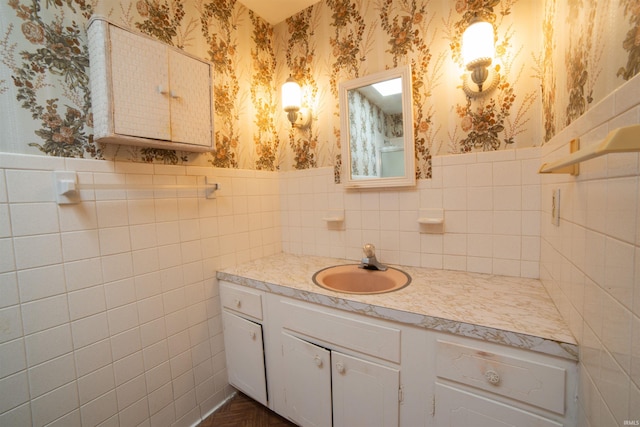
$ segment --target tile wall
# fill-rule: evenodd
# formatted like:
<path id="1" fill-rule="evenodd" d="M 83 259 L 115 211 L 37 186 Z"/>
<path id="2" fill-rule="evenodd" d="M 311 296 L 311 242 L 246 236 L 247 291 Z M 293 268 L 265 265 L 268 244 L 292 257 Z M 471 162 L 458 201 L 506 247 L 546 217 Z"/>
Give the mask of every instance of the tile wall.
<path id="1" fill-rule="evenodd" d="M 537 173 L 540 163 L 540 148 L 434 157 L 433 162 L 433 179 L 418 181 L 417 187 L 409 189 L 349 190 L 333 183 L 333 168 L 326 168 L 281 173 L 282 243 L 284 251 L 299 254 L 330 256 L 357 260 L 361 258 L 363 243 L 374 243 L 381 262 L 417 266 L 537 278 L 539 273 L 540 237 L 540 178 Z M 444 226 L 419 225 L 419 209 L 444 209 Z M 322 218 L 331 216 L 330 210 L 344 211 L 345 223 L 328 223 Z"/>
<path id="2" fill-rule="evenodd" d="M 599 427 L 640 424 L 640 160 L 637 152 L 607 155 L 581 163 L 579 176 L 562 175 L 544 176 L 542 182 L 541 261 L 541 279 L 565 318 L 580 345 L 581 386 L 579 391 L 580 427 Z M 601 142 L 609 131 L 616 128 L 640 123 L 640 74 L 635 77 L 592 108 L 543 147 L 541 160 L 548 162 L 567 155 L 569 140 L 579 136 L 582 147 Z M 560 189 L 560 226 L 551 225 L 551 193 Z"/>
<path id="3" fill-rule="evenodd" d="M 281 251 L 280 238 L 277 173 L 111 162 L 5 154 L 0 154 L 0 425 L 131 426 L 145 423 L 156 426 L 187 426 L 196 423 L 229 395 L 215 269 Z M 203 190 L 82 190 L 82 204 L 58 206 L 54 195 L 52 170 L 77 170 L 80 184 L 152 183 L 190 185 L 202 182 L 205 175 L 213 175 L 222 186 L 215 200 L 205 200 Z"/>

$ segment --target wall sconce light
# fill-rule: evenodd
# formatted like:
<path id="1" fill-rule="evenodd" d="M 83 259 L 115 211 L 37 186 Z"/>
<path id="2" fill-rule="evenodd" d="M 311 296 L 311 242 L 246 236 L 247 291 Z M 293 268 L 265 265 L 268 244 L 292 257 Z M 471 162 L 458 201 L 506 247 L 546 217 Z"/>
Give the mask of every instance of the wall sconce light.
<path id="1" fill-rule="evenodd" d="M 481 96 L 489 92 L 497 86 L 499 79 L 495 71 L 489 68 L 491 66 L 495 52 L 494 35 L 493 24 L 476 18 L 470 24 L 463 34 L 461 51 L 464 65 L 471 73 L 471 79 L 475 84 L 469 83 L 469 76 L 464 75 L 463 89 L 468 96 L 473 98 Z"/>
<path id="2" fill-rule="evenodd" d="M 301 88 L 297 81 L 290 76 L 282 87 L 282 105 L 285 112 L 287 112 L 287 116 L 293 127 L 303 128 L 308 127 L 311 121 L 311 115 L 308 108 L 302 108 L 302 93 Z"/>

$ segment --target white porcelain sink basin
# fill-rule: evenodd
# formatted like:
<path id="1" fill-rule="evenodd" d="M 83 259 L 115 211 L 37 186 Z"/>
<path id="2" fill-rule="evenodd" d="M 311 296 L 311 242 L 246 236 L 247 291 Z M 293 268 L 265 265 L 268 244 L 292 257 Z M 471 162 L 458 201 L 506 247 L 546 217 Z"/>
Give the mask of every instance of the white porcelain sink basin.
<path id="1" fill-rule="evenodd" d="M 411 277 L 406 273 L 400 270 L 390 267 L 386 271 L 371 270 L 358 268 L 357 264 L 350 265 L 341 265 L 329 267 L 316 272 L 312 278 L 315 284 L 329 290 L 346 293 L 355 294 L 376 294 L 394 291 L 406 287 L 411 281 Z"/>

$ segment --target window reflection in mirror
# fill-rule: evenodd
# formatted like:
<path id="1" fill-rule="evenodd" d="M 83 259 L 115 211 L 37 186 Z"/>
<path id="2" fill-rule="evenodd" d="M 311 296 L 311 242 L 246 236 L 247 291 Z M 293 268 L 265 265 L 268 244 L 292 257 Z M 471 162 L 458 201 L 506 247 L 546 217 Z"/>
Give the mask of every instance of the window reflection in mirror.
<path id="1" fill-rule="evenodd" d="M 367 76 L 340 84 L 341 131 L 343 160 L 345 167 L 342 175 L 346 187 L 378 187 L 415 185 L 413 128 L 411 106 L 411 81 L 410 68 L 405 66 Z"/>

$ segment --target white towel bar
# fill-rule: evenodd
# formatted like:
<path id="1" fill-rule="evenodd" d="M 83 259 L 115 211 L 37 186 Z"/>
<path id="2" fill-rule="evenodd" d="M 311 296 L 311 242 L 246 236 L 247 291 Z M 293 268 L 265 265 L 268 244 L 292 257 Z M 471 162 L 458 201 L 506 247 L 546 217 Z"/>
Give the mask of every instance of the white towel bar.
<path id="1" fill-rule="evenodd" d="M 77 177 L 75 172 L 61 171 L 54 171 L 54 186 L 56 193 L 56 197 L 58 204 L 74 204 L 80 202 L 80 190 L 177 190 L 181 189 L 186 190 L 205 190 L 205 198 L 211 199 L 215 198 L 215 192 L 221 188 L 218 183 L 211 182 L 211 178 L 205 176 L 205 184 L 145 184 L 129 183 L 107 184 L 81 184 L 77 182 Z"/>
<path id="2" fill-rule="evenodd" d="M 609 153 L 637 152 L 640 151 L 640 125 L 631 125 L 633 126 L 622 127 L 611 131 L 601 143 L 593 145 L 584 149 L 578 149 L 566 157 L 549 163 L 543 163 L 539 170 L 539 173 L 569 173 L 577 176 L 579 173 L 578 163 Z"/>

